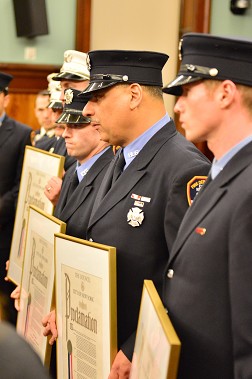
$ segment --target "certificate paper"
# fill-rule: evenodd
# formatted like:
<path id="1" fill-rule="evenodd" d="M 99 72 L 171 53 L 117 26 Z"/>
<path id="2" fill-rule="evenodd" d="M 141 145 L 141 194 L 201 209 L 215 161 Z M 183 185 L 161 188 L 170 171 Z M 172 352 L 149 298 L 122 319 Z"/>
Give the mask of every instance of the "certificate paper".
<path id="1" fill-rule="evenodd" d="M 63 172 L 64 158 L 63 156 L 56 155 L 33 147 L 27 146 L 25 150 L 24 160 L 21 179 L 16 214 L 11 248 L 8 274 L 7 275 L 10 280 L 16 284 L 20 284 L 22 272 L 22 266 L 23 262 L 26 236 L 29 205 L 33 205 L 45 212 L 49 214 L 53 214 L 53 205 L 47 198 L 44 193 L 45 187 L 47 183 L 52 176 L 57 176 L 62 177 Z"/>
<path id="2" fill-rule="evenodd" d="M 47 339 L 43 335 L 42 318 L 50 312 L 53 298 L 54 284 L 54 233 L 65 231 L 65 224 L 52 216 L 45 214 L 36 207 L 30 206 L 29 212 L 27 232 L 27 241 L 24 254 L 22 281 L 21 282 L 20 311 L 18 312 L 17 327 L 18 333 L 24 337 L 38 354 L 44 364 L 49 365 L 50 351 L 50 346 L 48 346 Z"/>
<path id="3" fill-rule="evenodd" d="M 88 242 L 83 240 L 59 234 L 55 236 L 55 259 L 56 281 L 56 308 L 58 333 L 57 348 L 57 368 L 58 378 L 64 379 L 75 378 L 88 378 L 107 379 L 111 365 L 116 353 L 116 315 L 115 248 Z"/>
<path id="4" fill-rule="evenodd" d="M 175 379 L 177 376 L 177 372 L 180 350 L 180 342 L 168 316 L 163 306 L 153 283 L 151 280 L 145 280 L 144 283 L 139 316 L 138 325 L 131 370 L 130 375 L 130 379 Z"/>

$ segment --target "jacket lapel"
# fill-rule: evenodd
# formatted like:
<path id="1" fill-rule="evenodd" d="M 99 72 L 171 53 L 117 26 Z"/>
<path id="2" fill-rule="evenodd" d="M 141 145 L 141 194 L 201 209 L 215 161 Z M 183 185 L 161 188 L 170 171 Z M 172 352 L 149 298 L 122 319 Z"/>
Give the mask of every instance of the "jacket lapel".
<path id="1" fill-rule="evenodd" d="M 64 194 L 64 205 L 60 217 L 65 220 L 68 220 L 72 216 L 85 200 L 88 195 L 93 187 L 93 183 L 96 178 L 104 168 L 105 165 L 111 160 L 112 154 L 111 149 L 108 149 L 93 165 L 86 175 L 79 184 L 71 196 L 74 200 L 74 201 L 69 200 L 66 202 L 68 191 L 72 181 L 73 175 L 71 175 L 71 178 L 65 187 L 66 187 Z"/>
<path id="2" fill-rule="evenodd" d="M 244 170 L 247 166 L 251 164 L 252 144 L 251 142 L 233 157 L 223 170 L 214 180 L 208 179 L 197 196 L 192 205 L 187 211 L 179 229 L 178 236 L 175 241 L 170 255 L 169 264 L 176 256 L 190 234 L 194 232 L 195 228 L 199 226 L 202 221 L 206 216 L 218 203 L 227 192 L 229 184 L 234 178 L 238 176 L 240 172 Z"/>
<path id="3" fill-rule="evenodd" d="M 173 121 L 171 121 L 158 132 L 151 139 L 143 148 L 139 154 L 133 161 L 125 170 L 114 184 L 112 188 L 114 189 L 108 192 L 105 196 L 101 201 L 99 206 L 92 214 L 90 219 L 88 228 L 89 228 L 107 213 L 111 209 L 126 196 L 130 191 L 136 184 L 146 173 L 147 168 L 150 162 L 160 149 L 173 135 L 177 133 L 174 125 Z M 107 181 L 107 173 L 109 176 L 109 172 L 107 172 L 104 178 L 104 181 Z M 100 186 L 102 187 L 104 183 Z"/>

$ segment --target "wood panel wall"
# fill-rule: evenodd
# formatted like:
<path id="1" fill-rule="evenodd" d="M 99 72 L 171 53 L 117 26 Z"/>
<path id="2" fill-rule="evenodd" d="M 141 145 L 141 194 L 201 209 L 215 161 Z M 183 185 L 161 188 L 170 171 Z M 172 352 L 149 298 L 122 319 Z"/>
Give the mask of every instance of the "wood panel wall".
<path id="1" fill-rule="evenodd" d="M 34 106 L 37 93 L 42 90 L 48 87 L 47 75 L 53 72 L 58 72 L 61 66 L 47 65 L 17 64 L 0 63 L 0 71 L 13 75 L 13 79 L 10 84 L 9 90 L 10 96 L 10 102 L 7 111 L 8 115 L 13 118 L 30 126 L 34 129 L 38 129 L 39 125 L 34 113 Z"/>

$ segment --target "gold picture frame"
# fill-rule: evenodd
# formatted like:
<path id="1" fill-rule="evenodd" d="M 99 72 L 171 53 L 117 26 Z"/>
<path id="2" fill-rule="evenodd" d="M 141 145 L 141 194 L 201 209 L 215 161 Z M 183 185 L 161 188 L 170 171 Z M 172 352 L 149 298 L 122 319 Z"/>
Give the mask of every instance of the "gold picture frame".
<path id="1" fill-rule="evenodd" d="M 116 296 L 116 247 L 107 246 L 60 234 L 55 234 L 55 283 L 56 305 L 56 316 L 58 332 L 57 345 L 57 376 L 61 379 L 68 379 L 86 373 L 85 378 L 107 378 L 117 351 L 117 319 Z"/>
<path id="2" fill-rule="evenodd" d="M 53 176 L 57 176 L 61 178 L 63 175 L 64 163 L 65 157 L 51 153 L 31 146 L 26 146 L 22 170 L 15 220 L 10 253 L 9 262 L 9 266 L 7 274 L 8 279 L 17 285 L 19 285 L 21 281 L 23 260 L 24 254 L 27 223 L 29 205 L 34 205 L 48 214 L 53 214 L 54 206 L 47 198 L 44 193 L 45 187 L 49 179 Z"/>
<path id="3" fill-rule="evenodd" d="M 18 313 L 16 329 L 18 333 L 24 337 L 30 344 L 40 357 L 44 365 L 49 368 L 51 347 L 48 343 L 47 339 L 43 335 L 42 318 L 49 313 L 54 303 L 53 294 L 54 296 L 54 234 L 59 232 L 64 233 L 66 229 L 66 224 L 58 219 L 42 211 L 38 208 L 30 205 L 29 208 L 27 230 L 21 283 L 20 300 L 20 310 Z"/>
<path id="4" fill-rule="evenodd" d="M 180 341 L 167 314 L 152 280 L 144 280 L 138 324 L 135 344 L 130 375 L 130 379 L 176 379 L 181 345 Z"/>

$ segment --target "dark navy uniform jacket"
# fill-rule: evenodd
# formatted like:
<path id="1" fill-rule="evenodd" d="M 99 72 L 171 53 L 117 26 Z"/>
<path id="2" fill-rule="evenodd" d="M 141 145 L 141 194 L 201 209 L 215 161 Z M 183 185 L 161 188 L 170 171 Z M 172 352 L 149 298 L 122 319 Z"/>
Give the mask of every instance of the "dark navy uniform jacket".
<path id="1" fill-rule="evenodd" d="M 64 177 L 59 200 L 54 212 L 54 216 L 67 223 L 66 233 L 74 237 L 85 238 L 87 226 L 93 205 L 94 200 L 108 166 L 114 155 L 111 147 L 109 148 L 96 161 L 74 191 L 68 200 L 68 192 L 71 185 L 76 167 L 74 163 L 66 173 Z"/>
<path id="2" fill-rule="evenodd" d="M 187 197 L 187 184 L 196 176 L 208 175 L 210 165 L 208 160 L 196 147 L 177 132 L 174 123 L 171 121 L 154 135 L 124 171 L 104 198 L 89 222 L 87 238 L 99 243 L 116 247 L 117 255 L 117 299 L 118 321 L 118 346 L 130 359 L 132 354 L 134 345 L 134 331 L 136 330 L 143 284 L 144 279 L 152 279 L 160 294 L 162 283 L 163 273 L 168 260 L 170 251 L 182 219 L 189 205 Z"/>
<path id="3" fill-rule="evenodd" d="M 252 378 L 252 267 L 252 142 L 238 152 L 227 164 L 214 180 L 208 180 L 185 216 L 172 250 L 166 272 L 163 300 L 167 308 L 171 319 L 181 341 L 181 352 L 178 379 L 211 379 L 215 378 L 228 379 Z"/>

